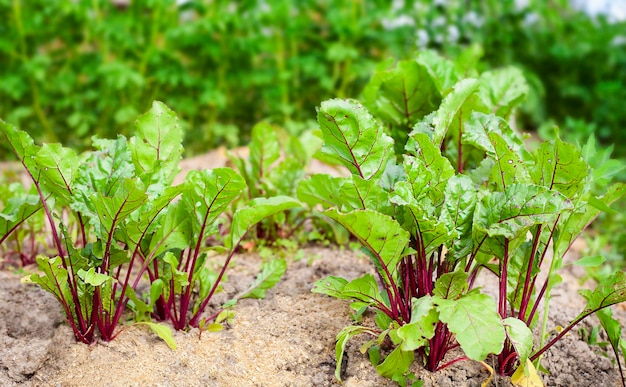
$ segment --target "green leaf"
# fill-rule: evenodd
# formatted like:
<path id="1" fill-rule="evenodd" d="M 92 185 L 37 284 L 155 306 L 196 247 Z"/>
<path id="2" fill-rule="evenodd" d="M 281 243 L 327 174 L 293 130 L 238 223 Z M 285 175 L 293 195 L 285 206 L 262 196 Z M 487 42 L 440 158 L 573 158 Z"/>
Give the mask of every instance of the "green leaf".
<path id="1" fill-rule="evenodd" d="M 510 317 L 503 320 L 503 323 L 507 337 L 515 349 L 519 357 L 521 363 L 525 364 L 532 351 L 533 343 L 533 339 L 532 332 L 528 326 L 522 321 L 516 318 Z"/>
<path id="2" fill-rule="evenodd" d="M 122 181 L 126 179 L 131 179 L 135 177 L 135 171 L 130 152 L 128 148 L 126 138 L 120 135 L 114 140 L 106 140 L 94 138 L 93 143 L 97 150 L 90 153 L 88 157 L 80 164 L 75 178 L 76 186 L 74 199 L 71 205 L 77 206 L 78 202 L 83 201 L 88 201 L 90 196 L 94 193 L 98 192 L 106 196 L 113 194 L 118 188 Z M 79 208 L 72 207 L 73 209 L 81 211 L 90 207 L 89 203 L 85 203 Z"/>
<path id="3" fill-rule="evenodd" d="M 231 229 L 231 246 L 235 246 L 242 240 L 249 229 L 262 220 L 268 217 L 286 210 L 297 207 L 301 207 L 301 203 L 295 199 L 285 196 L 277 196 L 269 198 L 258 198 L 251 201 L 247 207 L 240 209 L 234 214 Z"/>
<path id="4" fill-rule="evenodd" d="M 118 224 L 122 223 L 131 213 L 141 207 L 143 203 L 147 200 L 147 196 L 140 181 L 130 179 L 126 179 L 117 187 L 119 188 L 108 197 L 99 192 L 90 196 L 90 201 L 94 208 L 99 220 L 100 228 L 95 229 L 97 234 L 102 240 L 108 240 L 108 234 L 112 234 Z"/>
<path id="5" fill-rule="evenodd" d="M 318 111 L 318 121 L 320 125 L 324 142 L 322 152 L 334 158 L 348 168 L 351 172 L 367 180 L 381 176 L 385 169 L 386 164 L 394 157 L 393 148 L 393 140 L 384 134 L 383 128 L 367 111 L 363 106 L 352 100 L 333 99 L 323 102 Z"/>
<path id="6" fill-rule="evenodd" d="M 600 255 L 595 255 L 597 256 L 586 256 L 579 259 L 573 262 L 573 264 L 578 266 L 585 267 L 595 267 L 599 266 L 607 260 L 604 257 Z"/>
<path id="7" fill-rule="evenodd" d="M 456 339 L 467 356 L 473 360 L 482 361 L 490 354 L 496 354 L 502 351 L 505 338 L 505 332 L 496 307 L 495 301 L 487 295 L 476 293 L 471 293 L 456 300 L 451 300 L 436 298 L 434 302 L 437 306 L 440 320 L 448 325 L 448 329 L 455 334 Z"/>
<path id="8" fill-rule="evenodd" d="M 371 209 L 387 215 L 392 215 L 393 209 L 389 201 L 389 193 L 385 190 L 373 180 L 365 180 L 358 176 L 354 175 L 350 179 L 346 179 L 340 190 L 340 200 L 336 203 L 341 205 L 341 211 L 348 211 L 358 209 Z"/>
<path id="9" fill-rule="evenodd" d="M 576 211 L 569 213 L 560 221 L 555 233 L 553 249 L 555 257 L 562 257 L 569 248 L 573 242 L 588 225 L 598 216 L 601 211 L 597 206 L 586 205 L 580 209 L 576 207 Z M 626 184 L 621 183 L 617 183 L 610 186 L 606 194 L 598 199 L 608 206 L 626 195 Z"/>
<path id="10" fill-rule="evenodd" d="M 455 124 L 455 118 L 463 108 L 464 105 L 478 89 L 480 85 L 478 80 L 470 78 L 466 78 L 458 82 L 453 89 L 443 100 L 433 119 L 433 131 L 431 138 L 436 147 L 440 148 L 448 134 L 449 129 Z"/>
<path id="11" fill-rule="evenodd" d="M 414 351 L 403 351 L 400 347 L 396 347 L 385 359 L 380 365 L 376 365 L 376 369 L 381 376 L 393 379 L 397 379 L 407 374 L 410 366 L 414 359 Z"/>
<path id="12" fill-rule="evenodd" d="M 581 152 L 575 145 L 562 142 L 558 137 L 554 141 L 543 143 L 540 147 L 534 154 L 536 165 L 531 172 L 531 177 L 534 183 L 560 192 L 567 197 L 570 198 L 583 192 L 582 188 L 589 173 L 589 168 L 582 156 Z"/>
<path id="13" fill-rule="evenodd" d="M 622 329 L 620 322 L 613 318 L 611 309 L 601 309 L 596 314 L 603 328 L 606 333 L 614 353 L 616 361 L 620 361 L 619 353 L 621 347 L 624 362 L 626 363 L 626 352 L 624 352 L 624 348 L 625 342 L 621 335 Z M 622 372 L 622 368 L 620 367 L 620 372 Z M 622 379 L 625 377 L 622 373 Z"/>
<path id="14" fill-rule="evenodd" d="M 529 229 L 533 225 L 546 223 L 553 224 L 559 214 L 572 208 L 571 204 L 559 193 L 540 186 L 530 185 L 513 184 L 506 187 L 505 192 L 493 192 L 484 198 L 482 202 L 478 205 L 474 220 L 475 236 L 485 233 L 490 236 L 502 236 L 512 240 Z"/>
<path id="15" fill-rule="evenodd" d="M 340 299 L 348 299 L 348 297 L 344 296 L 343 291 L 348 281 L 344 278 L 333 276 L 329 276 L 319 280 L 314 283 L 314 286 L 311 291 L 315 293 L 323 294 Z"/>
<path id="16" fill-rule="evenodd" d="M 12 197 L 6 201 L 5 206 L 0 213 L 0 244 L 17 228 L 34 214 L 42 208 L 39 196 L 33 195 L 26 195 Z"/>
<path id="17" fill-rule="evenodd" d="M 7 123 L 0 119 L 0 130 L 6 139 L 6 142 L 13 151 L 17 157 L 32 174 L 35 175 L 33 160 L 38 148 L 34 143 L 33 138 L 23 131 L 19 130 L 13 125 Z"/>
<path id="18" fill-rule="evenodd" d="M 168 326 L 161 324 L 149 322 L 138 322 L 134 324 L 138 324 L 147 325 L 152 331 L 152 332 L 156 334 L 168 345 L 170 349 L 175 350 L 177 346 L 171 330 Z"/>
<path id="19" fill-rule="evenodd" d="M 336 365 L 335 376 L 337 380 L 341 381 L 341 371 L 345 349 L 347 343 L 349 339 L 360 334 L 372 331 L 369 328 L 360 326 L 347 326 L 340 331 L 336 338 L 336 347 L 335 351 L 336 355 Z"/>
<path id="20" fill-rule="evenodd" d="M 593 291 L 585 289 L 578 291 L 587 300 L 587 304 L 584 309 L 576 319 L 583 318 L 590 314 L 607 307 L 618 303 L 626 301 L 626 274 L 622 271 L 617 271 L 617 272 L 601 280 L 597 287 Z"/>
<path id="21" fill-rule="evenodd" d="M 299 182 L 297 189 L 297 196 L 299 200 L 307 204 L 312 208 L 318 205 L 325 209 L 336 206 L 342 207 L 344 200 L 341 193 L 341 188 L 348 180 L 347 178 L 335 177 L 325 174 L 315 174 Z"/>
<path id="22" fill-rule="evenodd" d="M 357 210 L 347 213 L 339 213 L 335 208 L 324 212 L 325 215 L 336 221 L 349 231 L 367 248 L 374 254 L 379 264 L 383 264 L 388 268 L 390 272 L 394 271 L 399 260 L 402 258 L 404 250 L 408 247 L 409 235 L 394 219 L 386 215 L 370 210 Z"/>
<path id="23" fill-rule="evenodd" d="M 87 271 L 81 269 L 76 272 L 78 276 L 83 282 L 92 286 L 97 287 L 102 285 L 106 282 L 113 280 L 111 276 L 100 273 L 96 273 L 94 267 L 92 267 Z"/>
<path id="24" fill-rule="evenodd" d="M 216 219 L 228 209 L 232 201 L 236 199 L 246 189 L 246 185 L 242 177 L 232 169 L 228 168 L 217 168 L 212 170 L 194 171 L 190 171 L 187 175 L 185 182 L 187 189 L 183 192 L 182 199 L 185 203 L 189 213 L 195 215 L 191 220 L 192 223 L 193 235 L 188 236 L 191 244 L 205 237 L 206 226 L 212 226 Z"/>
<path id="25" fill-rule="evenodd" d="M 508 67 L 506 68 L 493 70 L 482 73 L 480 77 L 481 86 L 478 92 L 478 94 L 483 102 L 491 112 L 501 117 L 508 118 L 516 107 L 525 99 L 529 92 L 529 87 L 521 71 L 514 67 Z"/>
<path id="26" fill-rule="evenodd" d="M 78 157 L 73 149 L 63 147 L 59 144 L 44 144 L 37 153 L 35 160 L 43 178 L 42 186 L 45 191 L 53 193 L 57 203 L 61 206 L 66 206 L 70 204 L 72 193 L 72 186 L 79 164 Z"/>
<path id="27" fill-rule="evenodd" d="M 474 213 L 476 206 L 478 200 L 476 190 L 470 178 L 464 175 L 458 175 L 449 179 L 444 191 L 445 200 L 441 212 L 439 219 L 446 227 L 450 233 L 455 235 L 449 253 L 453 261 L 455 261 L 471 253 L 472 247 L 472 229 Z"/>
<path id="28" fill-rule="evenodd" d="M 419 200 L 425 195 L 428 195 L 433 203 L 437 206 L 443 201 L 443 192 L 447 184 L 448 180 L 455 176 L 455 171 L 448 159 L 442 156 L 440 149 L 423 133 L 413 133 L 406 147 L 409 152 L 413 153 L 416 157 L 405 156 L 404 163 L 407 182 L 411 185 L 414 197 Z"/>
<path id="29" fill-rule="evenodd" d="M 441 95 L 446 95 L 449 90 L 459 81 L 459 77 L 457 73 L 453 62 L 441 56 L 440 54 L 433 50 L 422 50 L 417 55 L 416 60 L 426 68 L 437 87 Z"/>
<path id="30" fill-rule="evenodd" d="M 179 170 L 178 164 L 181 160 L 183 151 L 182 143 L 183 137 L 183 131 L 177 115 L 162 102 L 154 101 L 150 110 L 138 118 L 135 123 L 137 136 L 131 138 L 128 145 L 136 171 L 140 175 L 148 175 L 148 178 L 141 176 L 144 183 L 154 182 L 154 175 L 158 175 L 156 180 L 164 186 L 170 185 Z"/>
<path id="31" fill-rule="evenodd" d="M 438 314 L 434 307 L 432 298 L 428 295 L 418 299 L 414 298 L 412 301 L 412 306 L 411 321 L 397 329 L 397 335 L 402 341 L 400 345 L 401 350 L 406 351 L 413 351 L 427 345 L 429 340 L 434 336 L 435 328 L 438 321 Z"/>
<path id="32" fill-rule="evenodd" d="M 523 157 L 525 159 L 531 156 L 526 152 L 524 142 L 516 132 L 511 128 L 506 120 L 492 114 L 486 114 L 479 112 L 472 112 L 465 124 L 465 130 L 463 134 L 463 143 L 472 145 L 492 155 L 496 153 L 493 140 L 489 138 L 490 133 L 495 133 L 504 141 L 508 148 L 516 154 Z"/>
<path id="33" fill-rule="evenodd" d="M 414 60 L 398 61 L 394 67 L 376 72 L 364 90 L 363 95 L 366 106 L 378 117 L 395 126 L 401 126 L 406 130 L 411 127 L 424 116 L 435 110 L 441 101 L 441 95 L 437 86 L 426 66 Z"/>
<path id="34" fill-rule="evenodd" d="M 468 273 L 461 271 L 456 271 L 451 273 L 445 273 L 438 278 L 435 284 L 434 295 L 443 299 L 453 300 L 462 296 L 468 289 Z"/>
<path id="35" fill-rule="evenodd" d="M 257 180 L 262 179 L 270 170 L 272 165 L 277 161 L 280 156 L 280 148 L 275 128 L 267 123 L 263 122 L 255 125 L 252 130 L 252 138 L 249 147 L 250 152 L 251 176 Z"/>
<path id="36" fill-rule="evenodd" d="M 385 302 L 380 295 L 378 286 L 376 280 L 373 275 L 368 273 L 347 283 L 342 290 L 342 298 L 346 298 L 361 301 L 369 305 L 377 306 L 377 305 L 385 304 Z"/>
<path id="37" fill-rule="evenodd" d="M 265 298 L 267 290 L 268 290 L 275 286 L 280 280 L 284 274 L 287 268 L 286 260 L 282 259 L 275 259 L 263 264 L 261 272 L 250 286 L 240 298 L 255 298 L 260 299 Z"/>

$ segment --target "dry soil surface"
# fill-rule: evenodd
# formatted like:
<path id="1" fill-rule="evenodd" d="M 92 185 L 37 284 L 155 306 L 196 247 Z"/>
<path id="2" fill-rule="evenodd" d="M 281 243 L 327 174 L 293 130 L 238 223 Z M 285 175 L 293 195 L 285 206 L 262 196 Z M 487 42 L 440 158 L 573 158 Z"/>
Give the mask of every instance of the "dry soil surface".
<path id="1" fill-rule="evenodd" d="M 342 327 L 351 324 L 348 303 L 310 292 L 314 282 L 330 274 L 353 278 L 371 270 L 371 265 L 360 254 L 344 250 L 321 248 L 307 248 L 302 259 L 291 259 L 285 277 L 263 300 L 242 300 L 236 307 L 235 319 L 221 332 L 200 334 L 197 330 L 174 333 L 178 348 L 172 351 L 145 326 L 126 325 L 115 340 L 88 346 L 75 341 L 55 299 L 36 287 L 19 284 L 20 275 L 5 271 L 0 273 L 0 386 L 338 386 L 334 376 L 335 363 L 334 346 L 335 336 Z M 551 373 L 542 377 L 546 386 L 618 386 L 618 375 L 611 356 L 586 344 L 576 331 L 567 336 L 544 356 L 543 364 Z M 481 364 L 464 360 L 433 375 L 415 365 L 415 373 L 425 381 L 424 386 L 480 386 L 490 374 Z M 348 343 L 344 386 L 390 386 L 395 384 L 377 375 L 367 359 L 358 349 L 365 337 Z M 564 273 L 565 282 L 555 293 L 549 326 L 564 325 L 584 307 L 584 301 L 574 291 L 578 286 L 574 271 Z M 214 306 L 249 286 L 262 260 L 255 254 L 238 255 L 225 286 L 225 292 L 215 299 Z M 491 382 L 491 386 L 511 386 L 509 380 L 498 378 Z M 623 321 L 626 314 L 621 304 L 614 311 Z M 598 323 L 590 319 L 586 326 Z M 491 286 L 487 279 L 485 286 Z"/>

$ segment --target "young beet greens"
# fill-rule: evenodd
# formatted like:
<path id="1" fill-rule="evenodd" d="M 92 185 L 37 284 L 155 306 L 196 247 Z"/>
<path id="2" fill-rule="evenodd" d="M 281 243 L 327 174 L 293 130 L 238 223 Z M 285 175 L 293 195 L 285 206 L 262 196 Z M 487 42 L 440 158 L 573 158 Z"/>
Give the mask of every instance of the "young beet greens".
<path id="1" fill-rule="evenodd" d="M 349 325 L 338 334 L 336 347 L 338 379 L 346 342 L 353 336 L 364 333 L 378 337 L 362 347 L 380 374 L 404 384 L 413 377 L 408 370 L 416 355 L 428 371 L 436 371 L 464 359 L 482 361 L 490 354 L 497 355 L 497 372 L 520 379 L 535 377 L 540 355 L 586 316 L 626 299 L 626 280 L 621 272 L 603 280 L 595 290 L 582 293 L 589 302 L 583 312 L 554 339 L 545 344 L 550 290 L 561 281 L 557 273 L 572 242 L 597 215 L 626 192 L 623 184 L 608 184 L 611 179 L 590 169 L 594 152 L 555 140 L 529 153 L 520 137 L 509 127 L 507 120 L 528 90 L 519 70 L 505 69 L 478 74 L 426 51 L 413 60 L 383 64 L 363 93 L 367 108 L 353 100 L 330 100 L 322 103 L 317 115 L 324 142 L 323 152 L 346 166 L 353 176 L 342 179 L 318 174 L 299 183 L 298 198 L 310 206 L 324 209 L 323 213 L 349 230 L 363 245 L 376 270 L 376 276 L 368 274 L 352 281 L 332 276 L 318 281 L 312 291 L 351 301 L 358 319 L 368 306 L 376 309 L 376 328 Z M 474 287 L 477 276 L 485 269 L 499 278 L 499 293 L 496 301 Z M 607 313 L 601 315 L 616 351 L 620 340 L 619 325 Z M 530 328 L 537 324 L 540 301 L 545 301 L 541 336 L 535 348 Z M 457 346 L 463 350 L 464 356 L 442 364 L 445 354 Z M 394 349 L 383 358 L 383 349 Z"/>
<path id="2" fill-rule="evenodd" d="M 57 255 L 52 257 L 38 256 L 37 262 L 42 274 L 32 274 L 23 280 L 37 284 L 54 295 L 60 302 L 76 338 L 85 343 L 94 342 L 97 330 L 104 341 L 116 337 L 118 324 L 127 306 L 134 310 L 140 322 L 147 324 L 170 344 L 174 344 L 166 327 L 148 322 L 151 314 L 160 319 L 170 319 L 176 329 L 204 325 L 203 313 L 212 296 L 220 289 L 219 285 L 233 256 L 249 229 L 264 218 L 300 204 L 293 199 L 281 196 L 257 199 L 233 214 L 226 256 L 216 273 L 206 264 L 210 257 L 204 243 L 208 237 L 215 234 L 222 215 L 230 210 L 231 204 L 246 188 L 245 179 L 229 168 L 190 172 L 182 185 L 172 186 L 182 154 L 183 133 L 173 112 L 161 103 L 155 102 L 151 110 L 136 121 L 137 135 L 127 140 L 123 135 L 113 140 L 93 139 L 94 151 L 80 155 L 58 144 L 35 145 L 28 134 L 0 121 L 0 130 L 31 178 L 52 233 Z M 271 264 L 266 267 L 250 290 L 239 297 L 263 297 L 266 289 L 276 283 L 284 271 L 284 265 Z M 3 228 L 14 229 L 38 205 L 28 196 L 25 204 L 15 203 L 23 209 Z M 141 280 L 147 276 L 150 282 L 148 297 L 143 298 L 135 293 Z"/>

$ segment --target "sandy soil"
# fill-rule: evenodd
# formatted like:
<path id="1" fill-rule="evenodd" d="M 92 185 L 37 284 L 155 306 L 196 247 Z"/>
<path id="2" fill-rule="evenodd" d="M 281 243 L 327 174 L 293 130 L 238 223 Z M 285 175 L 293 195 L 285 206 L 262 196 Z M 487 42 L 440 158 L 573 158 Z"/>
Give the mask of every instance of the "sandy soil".
<path id="1" fill-rule="evenodd" d="M 297 386 L 333 386 L 338 384 L 334 377 L 334 337 L 341 328 L 350 323 L 348 303 L 309 292 L 315 280 L 330 274 L 353 278 L 371 269 L 370 264 L 357 253 L 332 249 L 308 248 L 301 260 L 291 261 L 284 279 L 268 293 L 266 300 L 241 300 L 237 307 L 235 319 L 225 330 L 215 333 L 192 331 L 174 333 L 178 348 L 172 351 L 144 326 L 126 326 L 115 340 L 89 346 L 75 342 L 55 299 L 36 287 L 21 285 L 17 274 L 0 271 L 0 386 Z M 546 386 L 618 386 L 617 372 L 610 359 L 598 347 L 592 348 L 580 339 L 578 333 L 572 333 L 545 356 L 544 364 L 552 374 L 542 376 Z M 480 386 L 490 375 L 479 363 L 464 361 L 435 374 L 415 368 L 416 373 L 425 381 L 425 386 Z M 363 340 L 356 339 L 348 345 L 345 386 L 390 386 L 395 384 L 378 376 L 366 357 L 357 350 Z M 238 256 L 222 295 L 214 301 L 219 302 L 247 287 L 262 260 L 252 253 Z M 564 324 L 584 306 L 583 300 L 574 291 L 555 291 L 552 325 Z M 567 287 L 578 287 L 573 273 L 565 273 Z M 497 379 L 491 385 L 510 386 L 507 379 Z M 623 319 L 626 314 L 624 308 L 616 307 L 616 313 Z"/>

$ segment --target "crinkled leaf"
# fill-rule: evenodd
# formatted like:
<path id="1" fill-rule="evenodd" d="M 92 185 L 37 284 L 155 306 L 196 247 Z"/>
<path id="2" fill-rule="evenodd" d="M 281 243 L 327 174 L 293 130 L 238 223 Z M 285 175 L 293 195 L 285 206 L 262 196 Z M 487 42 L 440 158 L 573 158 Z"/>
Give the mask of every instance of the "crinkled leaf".
<path id="1" fill-rule="evenodd" d="M 553 224 L 559 214 L 572 208 L 571 204 L 558 192 L 542 187 L 533 185 L 513 184 L 506 187 L 505 192 L 493 192 L 484 198 L 477 208 L 474 219 L 474 233 L 482 236 L 485 232 L 488 236 L 502 236 L 510 239 L 514 239 L 533 225 L 545 223 Z"/>
<path id="2" fill-rule="evenodd" d="M 93 144 L 96 148 L 96 151 L 91 152 L 88 158 L 81 163 L 75 176 L 76 190 L 80 193 L 74 195 L 73 205 L 77 205 L 77 196 L 81 196 L 84 200 L 89 197 L 93 193 L 98 192 L 106 196 L 113 194 L 124 179 L 134 178 L 135 174 L 134 165 L 132 161 L 130 150 L 128 148 L 126 138 L 120 135 L 116 140 L 107 140 L 94 138 Z M 71 208 L 82 211 L 84 207 Z"/>
<path id="3" fill-rule="evenodd" d="M 459 77 L 457 73 L 453 62 L 441 56 L 440 54 L 433 50 L 424 50 L 419 52 L 416 59 L 420 64 L 426 68 L 437 87 L 441 95 L 445 95 L 459 80 Z"/>
<path id="4" fill-rule="evenodd" d="M 348 168 L 351 173 L 358 175 L 366 180 L 378 177 L 383 174 L 386 164 L 394 157 L 393 148 L 393 140 L 385 134 L 383 128 L 369 113 L 365 108 L 357 102 L 350 100 L 333 99 L 323 102 L 318 111 L 318 121 L 320 125 L 324 142 L 322 152 L 336 159 Z"/>
<path id="5" fill-rule="evenodd" d="M 168 187 L 152 200 L 144 204 L 140 211 L 135 212 L 132 217 L 124 226 L 124 240 L 127 245 L 129 250 L 135 250 L 136 246 L 146 237 L 151 235 L 156 229 L 160 227 L 159 223 L 159 219 L 165 211 L 170 212 L 184 212 L 176 209 L 168 209 L 169 204 L 180 195 L 186 187 L 183 184 L 178 186 Z M 174 214 L 168 214 L 170 218 L 175 218 Z M 168 236 L 167 231 L 161 235 Z M 188 215 L 185 221 L 189 221 Z M 173 222 L 171 219 L 167 222 Z M 190 231 L 181 231 L 185 233 Z"/>
<path id="6" fill-rule="evenodd" d="M 250 228 L 265 218 L 289 209 L 297 207 L 301 207 L 301 203 L 295 199 L 285 196 L 278 196 L 269 198 L 258 198 L 251 201 L 247 207 L 240 209 L 234 214 L 231 229 L 231 246 L 234 246 L 241 241 Z"/>
<path id="7" fill-rule="evenodd" d="M 500 117 L 491 114 L 487 114 L 479 112 L 472 112 L 465 124 L 465 130 L 463 134 L 463 143 L 472 145 L 484 151 L 489 154 L 495 154 L 496 150 L 494 147 L 493 140 L 488 137 L 492 133 L 496 133 L 502 138 L 510 150 L 525 158 L 529 157 L 525 149 L 524 142 L 516 132 L 512 130 L 507 121 Z"/>
<path id="8" fill-rule="evenodd" d="M 262 270 L 250 286 L 240 298 L 255 298 L 260 299 L 265 298 L 267 291 L 276 285 L 280 280 L 284 274 L 287 268 L 286 260 L 282 259 L 275 259 L 262 264 Z"/>
<path id="9" fill-rule="evenodd" d="M 478 93 L 483 102 L 491 112 L 501 117 L 508 118 L 513 110 L 525 99 L 529 91 L 528 85 L 521 71 L 513 66 L 501 69 L 497 69 L 485 72 L 481 74 L 480 79 L 481 86 Z"/>
<path id="10" fill-rule="evenodd" d="M 436 109 L 441 100 L 441 96 L 431 75 L 425 66 L 415 60 L 398 61 L 394 67 L 377 72 L 372 78 L 363 92 L 365 102 L 369 109 L 385 121 L 406 128 L 410 128 L 422 117 Z"/>
<path id="11" fill-rule="evenodd" d="M 338 222 L 349 231 L 372 253 L 373 253 L 379 264 L 383 264 L 388 268 L 390 272 L 394 270 L 409 242 L 409 235 L 392 217 L 370 210 L 357 210 L 347 213 L 339 213 L 335 208 L 324 212 L 325 215 Z"/>
<path id="12" fill-rule="evenodd" d="M 519 154 L 512 150 L 505 140 L 498 133 L 490 133 L 488 137 L 493 146 L 494 152 L 491 156 L 494 160 L 495 164 L 492 171 L 491 180 L 496 186 L 498 190 L 504 190 L 509 186 L 513 184 L 526 184 L 530 183 L 529 175 L 523 160 Z"/>
<path id="13" fill-rule="evenodd" d="M 456 339 L 467 356 L 473 360 L 482 361 L 490 354 L 496 354 L 502 351 L 505 338 L 505 332 L 494 300 L 487 295 L 476 293 L 470 293 L 465 296 L 455 300 L 451 300 L 436 298 L 435 302 L 441 321 L 447 324 L 449 330 L 454 334 Z"/>
<path id="14" fill-rule="evenodd" d="M 159 180 L 163 186 L 170 185 L 179 170 L 179 163 L 182 157 L 183 149 L 182 145 L 183 131 L 176 114 L 160 101 L 154 101 L 150 110 L 138 118 L 135 123 L 137 135 L 129 140 L 128 147 L 132 155 L 132 159 L 138 175 L 148 174 L 147 180 L 143 175 L 142 179 L 148 186 L 150 181 Z M 157 178 L 152 177 L 155 174 Z"/>
<path id="15" fill-rule="evenodd" d="M 507 337 L 515 349 L 519 357 L 521 363 L 524 364 L 531 354 L 533 345 L 533 339 L 532 332 L 528 326 L 522 321 L 516 318 L 508 317 L 503 322 Z"/>
<path id="16" fill-rule="evenodd" d="M 392 215 L 393 209 L 389 201 L 389 193 L 385 190 L 373 180 L 365 180 L 358 176 L 354 175 L 349 179 L 347 179 L 341 187 L 340 193 L 341 201 L 336 204 L 342 204 L 341 208 L 343 212 L 357 209 L 371 209 L 387 215 Z"/>
<path id="17" fill-rule="evenodd" d="M 310 177 L 301 181 L 298 185 L 297 190 L 297 196 L 299 200 L 307 204 L 312 208 L 318 205 L 325 209 L 335 206 L 341 206 L 344 200 L 341 194 L 341 188 L 346 182 L 348 178 L 335 177 L 325 174 L 315 174 Z"/>
<path id="18" fill-rule="evenodd" d="M 188 209 L 189 213 L 195 215 L 191 220 L 194 234 L 189 236 L 190 243 L 196 243 L 197 239 L 202 239 L 207 226 L 211 226 L 219 216 L 223 214 L 228 208 L 233 200 L 239 196 L 246 188 L 246 184 L 241 176 L 233 170 L 229 168 L 217 168 L 212 170 L 194 171 L 190 171 L 187 176 L 185 182 L 187 189 L 183 192 L 182 199 L 185 203 Z"/>
<path id="19" fill-rule="evenodd" d="M 457 175 L 448 180 L 444 193 L 445 200 L 441 212 L 439 220 L 446 226 L 449 232 L 456 234 L 448 252 L 454 261 L 455 261 L 469 254 L 472 249 L 472 229 L 474 213 L 478 199 L 473 183 L 469 177 L 462 175 Z"/>
<path id="20" fill-rule="evenodd" d="M 79 165 L 78 157 L 73 149 L 64 147 L 59 144 L 44 144 L 37 153 L 35 160 L 43 178 L 42 186 L 45 191 L 53 193 L 56 201 L 59 205 L 64 206 L 69 205 L 71 198 L 73 181 Z"/>
<path id="21" fill-rule="evenodd" d="M 435 327 L 438 321 L 438 316 L 430 296 L 425 296 L 418 299 L 414 298 L 412 301 L 412 306 L 411 321 L 397 329 L 397 335 L 402 341 L 399 347 L 404 351 L 413 351 L 421 347 L 426 346 L 428 342 L 434 335 Z"/>
<path id="22" fill-rule="evenodd" d="M 405 156 L 404 163 L 407 182 L 412 185 L 414 197 L 419 200 L 422 196 L 427 195 L 431 198 L 432 202 L 436 205 L 440 204 L 443 199 L 443 192 L 449 179 L 455 175 L 454 169 L 447 158 L 442 155 L 440 150 L 424 133 L 413 133 L 407 145 L 407 150 L 415 155 L 415 157 Z"/>
<path id="23" fill-rule="evenodd" d="M 463 271 L 457 271 L 450 273 L 446 273 L 440 276 L 435 283 L 434 294 L 436 296 L 445 299 L 453 300 L 462 296 L 468 289 L 469 284 L 467 280 L 469 275 Z"/>
<path id="24" fill-rule="evenodd" d="M 153 256 L 158 256 L 167 251 L 174 249 L 178 249 L 182 250 L 189 245 L 189 240 L 188 236 L 189 232 L 189 222 L 190 218 L 183 202 L 171 203 L 158 219 L 158 225 L 151 236 L 148 251 L 146 251 L 146 258 Z"/>
<path id="25" fill-rule="evenodd" d="M 91 196 L 90 199 L 99 220 L 100 227 L 96 228 L 96 232 L 99 237 L 104 240 L 108 239 L 108 234 L 113 233 L 118 224 L 124 221 L 132 212 L 136 210 L 147 200 L 147 196 L 140 181 L 130 179 L 126 179 L 118 186 L 118 189 L 109 196 L 99 192 Z"/>
<path id="26" fill-rule="evenodd" d="M 558 137 L 554 141 L 543 143 L 540 147 L 534 154 L 536 164 L 531 171 L 531 177 L 534 183 L 560 192 L 567 197 L 571 198 L 576 195 L 580 195 L 586 179 L 589 173 L 589 168 L 582 156 L 582 154 L 578 147 L 572 144 L 562 142 Z"/>
<path id="27" fill-rule="evenodd" d="M 478 89 L 480 85 L 478 80 L 470 78 L 466 78 L 455 84 L 454 88 L 443 100 L 433 119 L 433 126 L 434 132 L 432 137 L 432 141 L 439 149 L 443 143 L 451 126 L 456 125 L 455 119 L 459 113 L 463 108 L 463 106 Z"/>

